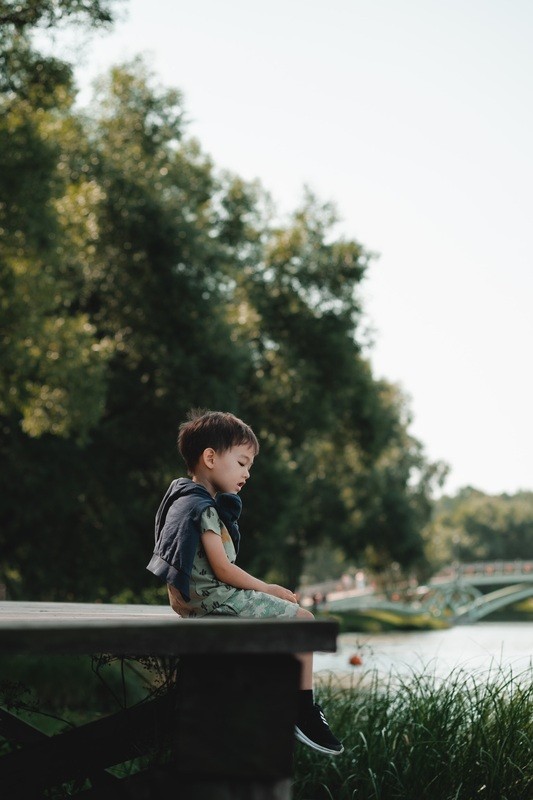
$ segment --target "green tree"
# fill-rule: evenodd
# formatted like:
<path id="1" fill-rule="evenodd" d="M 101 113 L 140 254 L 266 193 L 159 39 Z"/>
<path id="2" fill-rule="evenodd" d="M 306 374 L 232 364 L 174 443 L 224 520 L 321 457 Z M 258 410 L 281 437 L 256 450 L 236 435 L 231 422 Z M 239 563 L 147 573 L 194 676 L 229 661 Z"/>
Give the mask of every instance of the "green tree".
<path id="1" fill-rule="evenodd" d="M 100 83 L 93 107 L 81 112 L 73 109 L 75 90 L 69 65 L 36 52 L 30 38 L 33 25 L 49 26 L 87 11 L 86 23 L 106 23 L 112 4 L 65 2 L 9 4 L 0 65 L 0 225 L 4 231 L 0 259 L 2 341 L 6 355 L 0 379 L 1 570 L 12 596 L 89 599 L 113 597 L 128 589 L 135 598 L 154 583 L 144 568 L 150 554 L 153 513 L 168 481 L 182 470 L 175 452 L 173 436 L 187 409 L 192 405 L 232 410 L 254 425 L 263 445 L 244 504 L 242 564 L 296 586 L 308 547 L 329 542 L 353 560 L 359 556 L 378 566 L 393 558 L 404 564 L 420 557 L 421 533 L 440 466 L 426 463 L 422 446 L 409 435 L 406 402 L 393 386 L 374 378 L 362 327 L 360 287 L 371 258 L 359 243 L 335 238 L 335 210 L 307 193 L 301 206 L 287 221 L 277 221 L 273 204 L 260 186 L 217 171 L 196 142 L 186 137 L 181 94 L 160 88 L 140 60 L 115 69 Z"/>
<path id="2" fill-rule="evenodd" d="M 13 30 L 18 34 L 26 33 L 38 26 L 52 28 L 66 21 L 70 23 L 76 22 L 86 25 L 98 26 L 111 24 L 113 20 L 113 7 L 117 4 L 115 0 L 23 0 L 0 0 L 0 26 L 12 36 Z"/>
<path id="3" fill-rule="evenodd" d="M 0 333 L 3 357 L 0 373 L 1 546 L 3 579 L 15 590 L 25 579 L 26 593 L 53 593 L 57 574 L 69 568 L 55 539 L 56 525 L 65 521 L 67 531 L 78 496 L 73 478 L 80 465 L 74 455 L 101 417 L 105 404 L 107 363 L 111 344 L 98 336 L 87 315 L 75 308 L 76 284 L 70 237 L 61 207 L 70 190 L 62 171 L 62 143 L 73 135 L 71 107 L 74 95 L 71 66 L 58 59 L 42 55 L 32 47 L 31 34 L 36 24 L 51 25 L 56 19 L 73 16 L 89 25 L 107 21 L 109 4 L 69 2 L 2 3 L 0 7 L 0 102 Z"/>
<path id="4" fill-rule="evenodd" d="M 61 596 L 107 596 L 128 586 L 137 591 L 146 581 L 144 566 L 149 552 L 153 510 L 174 462 L 172 434 L 189 404 L 234 405 L 242 353 L 232 345 L 225 313 L 209 199 L 215 188 L 210 165 L 194 143 L 181 144 L 181 115 L 179 94 L 153 91 L 141 65 L 115 70 L 98 97 L 100 116 L 89 123 L 73 114 L 69 105 L 52 109 L 56 126 L 50 133 L 49 183 L 59 187 L 54 196 L 46 195 L 42 204 L 53 211 L 43 225 L 57 260 L 48 277 L 53 303 L 40 311 L 32 352 L 39 370 L 34 381 L 48 417 L 20 404 L 19 414 L 26 412 L 20 432 L 16 413 L 5 451 L 10 468 L 8 483 L 18 481 L 40 501 L 37 514 L 31 508 L 8 506 L 11 564 L 24 564 L 24 587 Z M 48 324 L 56 331 L 71 330 L 80 319 L 101 372 L 89 372 L 81 347 L 70 360 L 63 349 L 52 350 L 47 339 Z M 30 253 L 20 279 L 28 282 L 44 273 L 36 254 Z M 54 467 L 39 471 L 34 460 L 53 452 Z M 45 370 L 54 376 L 58 391 L 43 394 Z M 79 390 L 80 409 L 65 407 L 61 397 L 72 398 L 73 389 Z M 23 376 L 10 374 L 5 383 L 24 387 Z M 19 464 L 12 463 L 14 437 L 18 442 Z M 66 436 L 66 442 L 41 438 L 46 434 Z M 29 221 L 39 210 L 26 202 Z M 28 312 L 23 310 L 18 319 L 22 326 L 27 325 Z M 86 407 L 91 413 L 79 418 Z M 26 474 L 29 459 L 32 474 Z"/>
<path id="5" fill-rule="evenodd" d="M 529 558 L 533 547 L 533 493 L 524 491 L 515 494 L 489 495 L 470 487 L 464 487 L 454 497 L 442 497 L 435 506 L 431 521 L 424 532 L 429 556 L 436 568 L 455 561 L 468 562 L 478 560 L 508 560 Z"/>
<path id="6" fill-rule="evenodd" d="M 357 242 L 334 239 L 337 217 L 331 204 L 322 204 L 309 193 L 287 224 L 254 230 L 254 218 L 242 184 L 232 194 L 232 231 L 248 237 L 249 246 L 236 252 L 242 266 L 235 278 L 234 322 L 236 335 L 249 344 L 251 356 L 241 404 L 256 425 L 264 445 L 249 492 L 248 535 L 242 558 L 250 568 L 296 586 L 307 550 L 323 541 L 342 546 L 347 558 L 363 558 L 376 566 L 395 558 L 403 564 L 422 558 L 423 548 L 420 532 L 429 517 L 431 492 L 442 476 L 443 466 L 427 464 L 420 444 L 407 434 L 406 401 L 387 383 L 375 380 L 362 342 L 360 286 L 372 257 Z"/>
<path id="7" fill-rule="evenodd" d="M 105 14 L 101 3 L 34 2 L 25 4 L 5 3 L 0 11 L 2 24 L 0 39 L 0 192 L 0 282 L 3 290 L 1 335 L 3 350 L 6 354 L 0 374 L 0 413 L 17 422 L 32 436 L 51 433 L 83 440 L 98 420 L 104 408 L 106 363 L 110 343 L 99 337 L 86 314 L 73 312 L 74 293 L 71 278 L 70 247 L 59 208 L 68 189 L 61 168 L 60 141 L 69 135 L 68 122 L 73 95 L 71 68 L 57 59 L 44 57 L 32 49 L 27 27 L 38 22 L 49 25 L 58 16 L 85 14 L 91 22 L 99 22 Z"/>

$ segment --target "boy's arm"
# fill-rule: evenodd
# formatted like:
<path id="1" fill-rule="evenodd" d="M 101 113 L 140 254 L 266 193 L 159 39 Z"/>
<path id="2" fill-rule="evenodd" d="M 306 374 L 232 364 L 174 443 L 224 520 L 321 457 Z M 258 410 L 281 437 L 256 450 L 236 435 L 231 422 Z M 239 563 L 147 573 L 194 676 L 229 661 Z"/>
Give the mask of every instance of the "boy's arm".
<path id="1" fill-rule="evenodd" d="M 279 597 L 290 602 L 297 602 L 294 594 L 289 590 L 275 584 L 269 584 L 254 577 L 239 567 L 229 561 L 220 535 L 212 531 L 205 531 L 202 535 L 201 539 L 208 561 L 217 579 L 235 588 L 255 590 Z"/>

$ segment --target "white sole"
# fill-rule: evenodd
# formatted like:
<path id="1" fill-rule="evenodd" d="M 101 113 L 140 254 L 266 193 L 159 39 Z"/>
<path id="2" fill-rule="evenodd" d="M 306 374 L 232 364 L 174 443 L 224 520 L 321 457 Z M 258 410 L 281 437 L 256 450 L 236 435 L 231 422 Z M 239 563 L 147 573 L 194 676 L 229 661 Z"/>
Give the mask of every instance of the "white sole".
<path id="1" fill-rule="evenodd" d="M 333 756 L 339 755 L 344 751 L 344 747 L 341 744 L 341 750 L 334 750 L 323 747 L 314 742 L 307 737 L 305 735 L 296 725 L 295 727 L 295 735 L 298 740 L 321 753 Z"/>

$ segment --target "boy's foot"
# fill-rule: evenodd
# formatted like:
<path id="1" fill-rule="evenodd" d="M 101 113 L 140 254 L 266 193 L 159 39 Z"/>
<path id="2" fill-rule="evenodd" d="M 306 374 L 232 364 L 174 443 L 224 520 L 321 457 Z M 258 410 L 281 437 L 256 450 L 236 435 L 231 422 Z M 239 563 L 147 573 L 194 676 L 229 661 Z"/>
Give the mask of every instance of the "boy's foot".
<path id="1" fill-rule="evenodd" d="M 342 744 L 332 733 L 321 708 L 318 704 L 315 703 L 301 711 L 295 730 L 296 738 L 303 743 L 320 752 L 331 755 L 337 755 L 343 752 L 344 748 Z"/>

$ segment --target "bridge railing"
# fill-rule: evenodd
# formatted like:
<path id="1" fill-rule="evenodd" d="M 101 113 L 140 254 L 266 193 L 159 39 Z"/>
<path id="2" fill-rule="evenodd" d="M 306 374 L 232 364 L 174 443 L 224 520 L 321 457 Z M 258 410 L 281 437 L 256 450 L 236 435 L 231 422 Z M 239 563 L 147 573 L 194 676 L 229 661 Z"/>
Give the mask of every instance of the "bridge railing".
<path id="1" fill-rule="evenodd" d="M 501 577 L 507 579 L 514 578 L 522 580 L 526 577 L 533 577 L 533 560 L 501 560 L 497 561 L 484 561 L 456 564 L 446 567 L 441 570 L 433 577 L 432 582 L 436 583 L 446 581 L 477 578 L 496 578 Z"/>

